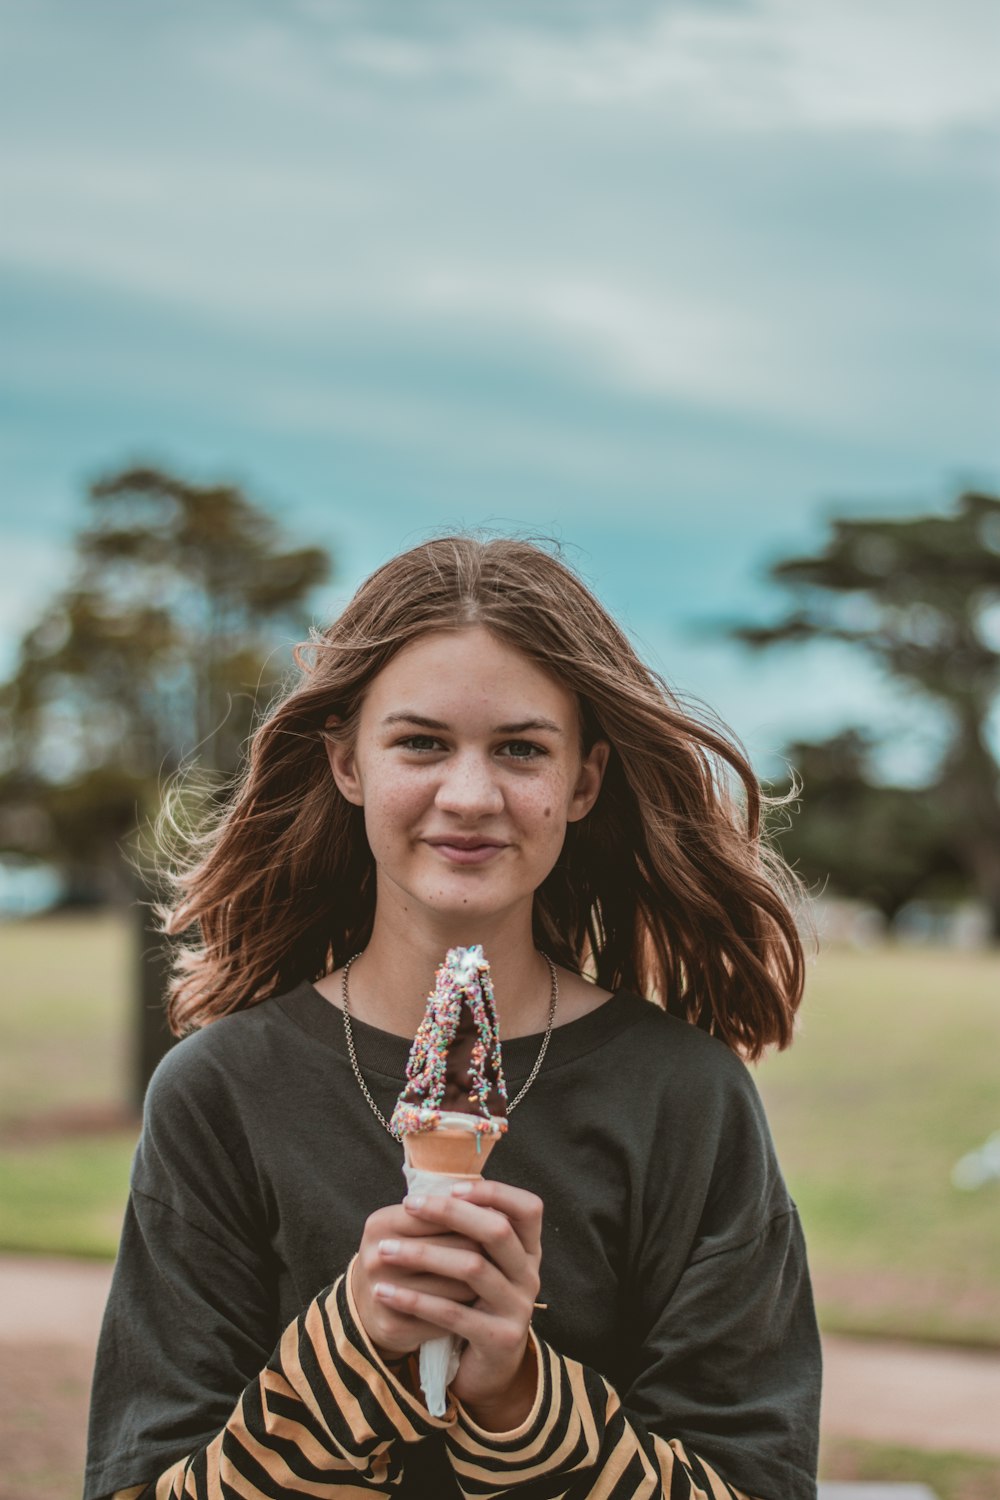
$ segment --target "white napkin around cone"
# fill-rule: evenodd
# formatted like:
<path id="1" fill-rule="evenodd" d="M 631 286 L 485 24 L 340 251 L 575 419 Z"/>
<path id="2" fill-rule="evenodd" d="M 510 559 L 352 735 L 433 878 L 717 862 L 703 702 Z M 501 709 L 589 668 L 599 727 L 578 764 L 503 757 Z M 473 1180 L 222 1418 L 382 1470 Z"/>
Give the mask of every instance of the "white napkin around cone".
<path id="1" fill-rule="evenodd" d="M 419 1375 L 428 1411 L 435 1417 L 444 1417 L 447 1405 L 447 1388 L 457 1372 L 464 1340 L 445 1334 L 421 1344 L 419 1351 Z M 423 1170 L 404 1164 L 403 1170 L 410 1193 L 428 1196 L 447 1196 L 457 1182 L 470 1180 L 465 1176 L 455 1176 Z"/>

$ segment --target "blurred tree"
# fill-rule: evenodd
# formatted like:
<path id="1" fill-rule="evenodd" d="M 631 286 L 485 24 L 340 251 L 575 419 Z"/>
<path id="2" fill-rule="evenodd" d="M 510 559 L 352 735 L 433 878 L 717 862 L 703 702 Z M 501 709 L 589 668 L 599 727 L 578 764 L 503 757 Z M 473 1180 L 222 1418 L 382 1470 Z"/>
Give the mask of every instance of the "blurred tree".
<path id="1" fill-rule="evenodd" d="M 235 486 L 200 486 L 153 468 L 130 468 L 97 481 L 89 490 L 91 519 L 76 539 L 74 576 L 22 638 L 16 672 L 0 690 L 0 848 L 46 859 L 62 869 L 71 896 L 123 894 L 132 890 L 121 853 L 124 840 L 158 807 L 161 783 L 184 762 L 194 762 L 220 784 L 235 771 L 259 698 L 268 696 L 288 664 L 280 636 L 301 638 L 309 628 L 305 605 L 310 590 L 329 575 L 330 559 L 322 548 L 284 549 L 273 521 Z"/>
<path id="2" fill-rule="evenodd" d="M 950 824 L 942 803 L 924 789 L 879 784 L 873 773 L 872 755 L 876 742 L 853 727 L 821 742 L 795 741 L 784 753 L 804 791 L 797 813 L 773 833 L 782 853 L 812 889 L 822 889 L 828 881 L 836 893 L 872 904 L 890 922 L 906 903 L 917 896 L 955 895 L 967 887 L 950 846 Z M 792 787 L 792 777 L 771 784 L 770 791 L 785 796 Z"/>
<path id="3" fill-rule="evenodd" d="M 754 649 L 821 639 L 851 642 L 872 655 L 890 674 L 930 698 L 946 711 L 953 732 L 931 794 L 949 826 L 949 845 L 959 866 L 968 872 L 991 915 L 994 933 L 1000 939 L 1000 768 L 989 743 L 988 724 L 1000 687 L 1000 497 L 971 492 L 960 495 L 950 514 L 899 519 L 833 520 L 830 541 L 817 555 L 782 560 L 769 569 L 771 578 L 797 595 L 797 607 L 770 626 L 738 625 L 730 633 Z"/>
<path id="4" fill-rule="evenodd" d="M 302 639 L 308 631 L 307 595 L 330 574 L 330 558 L 320 548 L 285 549 L 274 522 L 235 486 L 199 486 L 160 470 L 136 467 L 99 480 L 89 490 L 91 521 L 76 538 L 74 574 L 22 639 L 16 672 L 0 691 L 0 850 L 42 858 L 62 870 L 67 900 L 136 899 L 135 1031 L 133 1039 L 132 1101 L 140 1107 L 151 1072 L 170 1043 L 162 1004 L 167 954 L 149 910 L 157 892 L 139 861 L 136 833 L 157 812 L 164 780 L 183 765 L 198 765 L 200 795 L 225 796 L 260 699 L 267 699 L 289 663 L 280 638 Z"/>

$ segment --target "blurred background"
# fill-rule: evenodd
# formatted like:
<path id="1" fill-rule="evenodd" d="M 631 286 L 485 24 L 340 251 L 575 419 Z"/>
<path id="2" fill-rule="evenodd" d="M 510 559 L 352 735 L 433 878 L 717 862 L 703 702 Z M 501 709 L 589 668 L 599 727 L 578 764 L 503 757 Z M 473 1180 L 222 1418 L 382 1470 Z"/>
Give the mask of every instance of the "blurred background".
<path id="1" fill-rule="evenodd" d="M 0 0 L 0 462 L 0 1347 L 6 1347 L 0 1498 L 64 1496 L 78 1489 L 94 1316 L 113 1259 L 144 1082 L 163 1044 L 158 945 L 144 918 L 149 856 L 140 839 L 174 770 L 197 764 L 209 797 L 222 797 L 250 726 L 290 667 L 291 649 L 387 557 L 441 530 L 476 527 L 553 538 L 679 695 L 714 709 L 742 740 L 772 794 L 801 789 L 771 830 L 808 885 L 818 933 L 797 1046 L 756 1070 L 806 1228 L 832 1375 L 904 1353 L 939 1393 L 967 1376 L 983 1392 L 1000 1369 L 1000 193 L 1000 15 L 987 0 L 616 0 L 470 6 L 457 0 L 326 0 L 156 5 Z M 975 1421 L 958 1431 L 893 1408 L 886 1399 L 824 1414 L 824 1475 L 924 1481 L 944 1500 L 983 1500 L 1000 1492 L 1000 1442 Z"/>

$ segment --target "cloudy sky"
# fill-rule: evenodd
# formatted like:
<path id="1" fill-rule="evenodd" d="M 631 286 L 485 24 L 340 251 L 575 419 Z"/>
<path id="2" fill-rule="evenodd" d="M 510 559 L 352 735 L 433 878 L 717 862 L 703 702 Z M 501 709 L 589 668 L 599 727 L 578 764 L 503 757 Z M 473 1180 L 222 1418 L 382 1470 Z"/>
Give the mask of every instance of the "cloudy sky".
<path id="1" fill-rule="evenodd" d="M 136 6 L 132 0 L 0 0 L 0 448 L 3 524 L 0 570 L 0 671 L 10 666 L 19 632 L 62 579 L 87 479 L 142 457 L 203 480 L 235 476 L 282 520 L 292 538 L 331 545 L 339 572 L 316 606 L 330 612 L 380 560 L 443 526 L 492 524 L 552 533 L 669 679 L 721 711 L 763 765 L 787 739 L 857 721 L 891 728 L 900 775 L 933 743 L 933 731 L 861 664 L 831 651 L 750 659 L 698 625 L 727 614 L 772 615 L 781 603 L 762 582 L 768 561 L 821 543 L 829 516 L 942 510 L 963 484 L 1000 488 L 1000 184 L 1000 14 L 992 0 L 628 0 L 479 4 L 464 0 L 214 0 Z"/>

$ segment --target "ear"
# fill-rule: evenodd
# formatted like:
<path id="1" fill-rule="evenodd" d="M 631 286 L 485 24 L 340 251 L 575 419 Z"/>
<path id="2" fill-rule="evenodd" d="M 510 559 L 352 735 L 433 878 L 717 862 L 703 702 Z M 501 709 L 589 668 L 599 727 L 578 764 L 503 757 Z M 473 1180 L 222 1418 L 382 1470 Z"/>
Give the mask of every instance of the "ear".
<path id="1" fill-rule="evenodd" d="M 337 787 L 346 800 L 357 806 L 363 806 L 364 801 L 363 790 L 356 766 L 354 745 L 352 741 L 344 740 L 330 736 L 324 736 L 324 744 L 331 771 Z M 341 722 L 337 716 L 331 715 L 325 721 L 325 729 L 334 729 L 340 726 Z"/>
<path id="2" fill-rule="evenodd" d="M 610 754 L 610 744 L 604 740 L 597 740 L 583 759 L 580 772 L 572 796 L 567 816 L 568 821 L 578 821 L 586 816 L 594 806 L 600 791 Z"/>

